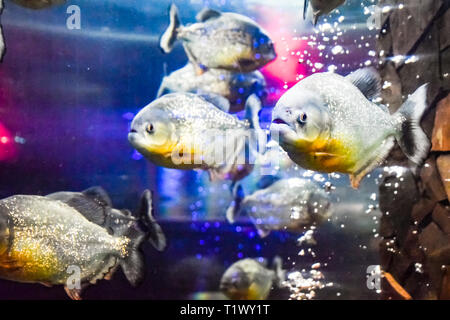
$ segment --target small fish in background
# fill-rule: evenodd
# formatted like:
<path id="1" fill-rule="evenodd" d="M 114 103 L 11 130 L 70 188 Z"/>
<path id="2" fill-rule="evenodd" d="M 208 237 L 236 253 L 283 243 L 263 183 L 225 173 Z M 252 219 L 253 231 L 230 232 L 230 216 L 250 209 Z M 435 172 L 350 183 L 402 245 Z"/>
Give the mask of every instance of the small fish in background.
<path id="1" fill-rule="evenodd" d="M 314 26 L 316 25 L 318 20 L 320 16 L 329 14 L 338 7 L 344 4 L 346 0 L 304 0 L 304 5 L 303 16 L 304 20 L 311 20 Z"/>
<path id="2" fill-rule="evenodd" d="M 120 265 L 129 282 L 135 287 L 143 281 L 145 271 L 144 258 L 140 248 L 145 241 L 152 239 L 158 249 L 163 249 L 165 245 L 164 235 L 152 216 L 152 201 L 150 191 L 146 190 L 142 195 L 138 218 L 111 208 L 109 198 L 103 190 L 98 188 L 92 188 L 80 193 L 58 193 L 47 196 L 19 195 L 0 200 L 0 278 L 24 283 L 40 283 L 47 286 L 63 285 L 70 298 L 80 300 L 83 289 L 99 280 L 110 278 Z M 71 268 L 79 269 L 80 286 L 71 287 L 74 274 Z"/>
<path id="3" fill-rule="evenodd" d="M 10 0 L 13 2 L 23 7 L 29 8 L 32 9 L 42 9 L 47 8 L 53 6 L 60 5 L 66 2 L 66 0 Z"/>
<path id="4" fill-rule="evenodd" d="M 164 77 L 160 86 L 157 97 L 158 98 L 168 93 L 180 92 L 203 93 L 209 93 L 219 95 L 229 100 L 232 112 L 237 112 L 242 110 L 248 97 L 252 94 L 257 94 L 261 99 L 267 94 L 265 90 L 266 84 L 265 78 L 259 71 L 255 71 L 247 73 L 242 73 L 221 69 L 209 69 L 200 75 L 196 75 L 195 66 L 189 62 L 186 66 L 173 72 L 169 76 Z"/>
<path id="5" fill-rule="evenodd" d="M 420 121 L 426 108 L 427 88 L 426 84 L 417 89 L 400 108 L 397 112 L 391 115 L 387 107 L 372 102 L 380 93 L 380 81 L 377 72 L 370 68 L 356 70 L 346 77 L 331 73 L 317 73 L 301 81 L 285 93 L 278 101 L 273 111 L 271 129 L 272 138 L 279 137 L 279 143 L 293 161 L 305 169 L 329 173 L 338 172 L 350 174 L 352 188 L 358 188 L 363 177 L 384 162 L 397 140 L 403 152 L 415 166 L 420 166 L 428 154 L 430 147 L 430 141 L 420 126 Z"/>
<path id="6" fill-rule="evenodd" d="M 258 114 L 262 107 L 259 98 L 254 95 L 250 96 L 246 104 L 246 119 L 242 121 L 231 115 L 221 110 L 201 96 L 189 93 L 173 93 L 164 96 L 154 101 L 140 111 L 133 120 L 128 138 L 132 146 L 147 159 L 160 166 L 170 168 L 190 170 L 195 169 L 208 170 L 211 180 L 228 180 L 237 181 L 245 177 L 252 171 L 253 165 L 250 160 L 258 154 L 256 146 L 258 135 L 264 134 L 259 125 L 259 118 Z"/>
<path id="7" fill-rule="evenodd" d="M 267 261 L 259 262 L 258 259 L 253 259 L 247 258 L 236 262 L 229 267 L 222 276 L 220 284 L 220 289 L 230 300 L 266 300 L 270 293 L 270 290 L 274 287 L 281 287 L 286 277 L 286 272 L 282 268 L 282 259 L 278 256 L 273 259 L 271 270 L 267 266 Z"/>
<path id="8" fill-rule="evenodd" d="M 184 26 L 179 19 L 177 7 L 173 3 L 169 9 L 170 22 L 169 27 L 161 37 L 160 46 L 164 53 L 170 53 L 176 40 L 182 41 L 185 50 L 191 63 L 195 66 L 196 74 L 201 75 L 206 69 L 213 68 L 225 69 L 239 72 L 250 72 L 259 69 L 276 58 L 273 42 L 267 34 L 256 22 L 245 16 L 234 13 L 224 13 L 210 9 L 205 9 L 196 16 L 197 23 Z"/>
<path id="9" fill-rule="evenodd" d="M 245 196 L 241 185 L 236 185 L 234 195 L 235 199 L 227 211 L 227 219 L 230 223 L 234 223 L 237 217 L 245 214 L 249 216 L 257 229 L 260 236 L 265 238 L 273 230 L 285 230 L 300 233 L 305 231 L 312 226 L 316 226 L 325 221 L 331 216 L 332 212 L 331 201 L 329 195 L 315 183 L 309 180 L 298 178 L 280 179 L 270 176 L 264 176 L 258 185 L 260 189 L 249 195 Z"/>

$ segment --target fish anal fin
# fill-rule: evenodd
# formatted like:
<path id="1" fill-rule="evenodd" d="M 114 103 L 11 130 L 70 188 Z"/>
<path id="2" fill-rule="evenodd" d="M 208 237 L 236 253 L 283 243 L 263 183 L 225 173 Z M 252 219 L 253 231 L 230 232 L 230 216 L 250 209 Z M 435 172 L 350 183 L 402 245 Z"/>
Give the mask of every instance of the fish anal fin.
<path id="1" fill-rule="evenodd" d="M 382 144 L 375 152 L 375 157 L 373 158 L 374 153 L 370 153 L 366 159 L 368 159 L 362 167 L 358 170 L 352 174 L 350 174 L 350 179 L 351 185 L 354 189 L 358 189 L 361 181 L 364 177 L 367 174 L 382 164 L 394 146 L 395 141 L 394 137 L 389 137 L 384 140 Z"/>
<path id="2" fill-rule="evenodd" d="M 361 181 L 363 177 L 359 176 L 357 176 L 350 174 L 349 177 L 351 185 L 353 189 L 358 189 Z"/>
<path id="3" fill-rule="evenodd" d="M 69 297 L 70 299 L 78 301 L 82 300 L 81 295 L 83 288 L 78 288 L 80 289 L 75 288 L 71 289 L 66 285 L 65 284 L 64 289 L 66 293 Z"/>

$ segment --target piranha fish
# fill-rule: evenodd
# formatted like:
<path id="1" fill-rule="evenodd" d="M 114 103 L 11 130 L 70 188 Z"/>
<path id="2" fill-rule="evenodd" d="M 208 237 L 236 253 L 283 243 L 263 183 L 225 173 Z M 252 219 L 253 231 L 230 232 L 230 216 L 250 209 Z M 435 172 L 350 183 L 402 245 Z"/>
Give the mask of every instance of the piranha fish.
<path id="1" fill-rule="evenodd" d="M 319 17 L 323 15 L 326 15 L 330 13 L 338 7 L 344 4 L 346 0 L 304 0 L 304 4 L 303 19 L 311 19 L 314 26 L 316 25 Z M 309 1 L 309 6 L 308 4 Z"/>
<path id="2" fill-rule="evenodd" d="M 164 53 L 169 53 L 172 49 L 176 40 L 181 40 L 190 61 L 194 64 L 197 74 L 203 73 L 205 69 L 214 68 L 226 69 L 241 72 L 250 72 L 259 69 L 276 58 L 274 47 L 273 43 L 265 31 L 254 21 L 242 15 L 234 13 L 223 13 L 210 9 L 205 9 L 196 16 L 197 23 L 183 26 L 179 20 L 177 7 L 172 3 L 169 11 L 170 21 L 169 27 L 161 37 L 160 46 Z"/>
<path id="3" fill-rule="evenodd" d="M 248 175 L 253 167 L 252 159 L 257 157 L 257 141 L 260 135 L 264 135 L 259 125 L 259 118 L 258 113 L 261 109 L 261 101 L 254 95 L 250 96 L 246 104 L 246 119 L 242 121 L 231 115 L 222 111 L 200 96 L 189 93 L 173 93 L 164 96 L 154 101 L 140 111 L 133 120 L 128 138 L 132 146 L 145 157 L 156 164 L 164 167 L 189 170 L 194 169 L 201 169 L 209 171 L 212 180 L 224 179 L 237 181 Z"/>
<path id="4" fill-rule="evenodd" d="M 320 224 L 328 219 L 331 215 L 331 207 L 330 198 L 328 194 L 316 184 L 310 180 L 298 178 L 280 179 L 273 177 L 270 179 L 263 179 L 259 184 L 260 189 L 250 195 L 245 196 L 242 188 L 239 184 L 235 189 L 234 195 L 235 199 L 227 211 L 227 219 L 230 223 L 234 223 L 239 215 L 247 214 L 251 219 L 257 229 L 260 236 L 265 238 L 273 230 L 285 230 L 300 233 L 306 231 L 311 226 Z M 271 176 L 266 176 L 263 178 L 268 178 Z"/>
<path id="5" fill-rule="evenodd" d="M 267 269 L 267 261 L 260 262 L 256 259 L 251 259 L 249 258 L 238 261 L 231 265 L 222 276 L 220 284 L 220 289 L 226 296 L 232 300 L 266 300 L 272 287 L 281 287 L 282 283 L 285 279 L 285 272 L 282 268 L 282 259 L 278 256 L 274 258 L 272 265 L 272 269 Z"/>
<path id="6" fill-rule="evenodd" d="M 221 69 L 209 69 L 201 75 L 197 75 L 195 71 L 195 66 L 189 62 L 186 66 L 173 72 L 169 76 L 164 77 L 158 92 L 157 99 L 165 94 L 175 92 L 210 93 L 219 95 L 229 100 L 233 112 L 241 111 L 244 107 L 246 101 L 249 96 L 254 93 L 261 97 L 266 94 L 265 90 L 266 82 L 264 76 L 258 71 L 247 73 L 242 73 Z"/>
<path id="7" fill-rule="evenodd" d="M 109 198 L 102 189 L 92 188 L 80 193 L 58 193 L 47 196 L 17 195 L 0 200 L 0 278 L 27 283 L 40 283 L 47 286 L 63 285 L 70 298 L 79 300 L 83 289 L 101 279 L 109 279 L 120 265 L 126 277 L 134 287 L 142 282 L 145 270 L 143 257 L 140 248 L 144 241 L 151 239 L 158 249 L 163 249 L 165 245 L 164 235 L 152 216 L 152 203 L 150 191 L 146 190 L 142 196 L 138 217 L 131 217 L 126 210 L 122 212 L 111 207 Z M 73 281 L 75 275 L 79 279 L 78 287 Z"/>
<path id="8" fill-rule="evenodd" d="M 285 93 L 277 103 L 273 111 L 271 129 L 272 137 L 279 137 L 280 144 L 292 160 L 304 168 L 322 172 L 338 172 L 350 174 L 351 186 L 357 189 L 364 176 L 382 164 L 394 146 L 396 140 L 404 153 L 414 165 L 419 166 L 427 156 L 431 143 L 420 126 L 420 120 L 426 108 L 427 84 L 423 85 L 413 93 L 395 114 L 391 115 L 385 106 L 369 101 L 378 96 L 380 91 L 380 83 L 377 72 L 371 68 L 359 70 L 345 77 L 332 73 L 317 73 L 301 81 Z"/>
<path id="9" fill-rule="evenodd" d="M 40 9 L 47 8 L 53 6 L 62 4 L 66 2 L 66 0 L 11 0 L 15 3 L 21 6 L 26 7 L 32 9 Z"/>
<path id="10" fill-rule="evenodd" d="M 5 45 L 4 41 L 3 32 L 1 24 L 0 25 L 0 62 L 2 62 L 5 51 Z M 4 3 L 3 5 L 3 0 L 0 0 L 0 16 L 3 11 Z"/>

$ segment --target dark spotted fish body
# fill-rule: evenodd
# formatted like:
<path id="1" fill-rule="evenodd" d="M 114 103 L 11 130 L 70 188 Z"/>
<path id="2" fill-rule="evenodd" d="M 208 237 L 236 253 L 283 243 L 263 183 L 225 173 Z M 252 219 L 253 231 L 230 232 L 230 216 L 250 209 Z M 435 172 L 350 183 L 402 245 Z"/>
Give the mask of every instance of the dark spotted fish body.
<path id="1" fill-rule="evenodd" d="M 88 285 L 105 278 L 109 278 L 120 265 L 131 284 L 137 285 L 142 281 L 143 273 L 143 258 L 139 248 L 143 241 L 149 238 L 147 234 L 131 225 L 127 227 L 127 231 L 120 234 L 109 233 L 106 228 L 92 221 L 96 215 L 86 205 L 80 211 L 68 201 L 52 199 L 53 195 L 48 197 L 24 195 L 16 195 L 0 201 L 0 277 L 6 279 L 20 282 L 41 283 L 48 286 L 55 285 L 64 285 L 69 296 L 74 299 L 80 299 L 81 290 Z M 82 287 L 72 288 L 68 286 L 68 282 L 75 270 L 79 270 L 79 279 Z"/>

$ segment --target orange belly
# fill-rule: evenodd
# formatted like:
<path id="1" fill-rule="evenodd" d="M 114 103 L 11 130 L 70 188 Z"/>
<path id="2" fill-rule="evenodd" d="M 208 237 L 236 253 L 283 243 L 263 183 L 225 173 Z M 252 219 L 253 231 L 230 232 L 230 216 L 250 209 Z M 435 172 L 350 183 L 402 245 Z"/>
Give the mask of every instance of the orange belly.
<path id="1" fill-rule="evenodd" d="M 352 148 L 345 145 L 338 139 L 321 139 L 319 138 L 311 142 L 299 141 L 296 146 L 302 155 L 305 168 L 316 171 L 325 172 L 333 172 L 350 173 L 356 162 Z"/>

